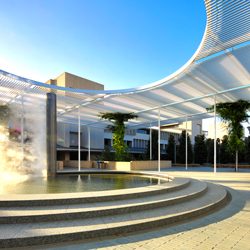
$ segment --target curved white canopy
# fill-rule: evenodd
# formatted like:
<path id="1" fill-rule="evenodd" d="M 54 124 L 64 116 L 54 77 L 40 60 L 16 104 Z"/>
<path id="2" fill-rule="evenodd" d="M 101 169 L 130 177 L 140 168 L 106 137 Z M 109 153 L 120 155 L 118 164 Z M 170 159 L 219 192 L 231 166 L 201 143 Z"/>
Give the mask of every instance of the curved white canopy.
<path id="1" fill-rule="evenodd" d="M 250 11 L 250 1 L 244 0 L 223 1 L 219 0 L 205 0 L 207 16 L 207 24 L 203 39 L 198 49 L 192 58 L 180 69 L 168 77 L 151 84 L 137 88 L 122 90 L 111 90 L 107 91 L 85 90 L 66 88 L 46 84 L 19 77 L 0 70 L 0 103 L 18 102 L 20 95 L 30 95 L 36 98 L 52 91 L 57 94 L 58 106 L 58 120 L 68 122 L 77 123 L 78 109 L 80 109 L 82 125 L 97 127 L 106 127 L 108 122 L 99 119 L 99 112 L 133 112 L 139 115 L 137 119 L 129 122 L 127 126 L 136 128 L 156 125 L 157 121 L 159 108 L 161 112 L 161 124 L 165 124 L 184 121 L 188 115 L 189 119 L 200 119 L 209 117 L 206 108 L 214 104 L 215 94 L 217 102 L 234 101 L 240 99 L 250 100 Z"/>

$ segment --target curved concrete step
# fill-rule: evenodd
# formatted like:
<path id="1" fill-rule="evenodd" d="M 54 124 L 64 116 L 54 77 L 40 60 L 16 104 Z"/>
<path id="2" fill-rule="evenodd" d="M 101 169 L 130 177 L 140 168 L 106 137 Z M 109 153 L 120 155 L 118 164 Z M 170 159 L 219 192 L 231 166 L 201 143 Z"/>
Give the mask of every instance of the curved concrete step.
<path id="1" fill-rule="evenodd" d="M 146 210 L 175 204 L 198 197 L 206 192 L 207 188 L 207 184 L 196 180 L 192 180 L 189 186 L 184 189 L 178 190 L 174 190 L 165 194 L 161 194 L 134 199 L 105 202 L 92 203 L 72 205 L 65 205 L 49 207 L 48 206 L 30 207 L 22 208 L 24 207 L 13 207 L 6 210 L 6 208 L 0 208 L 0 223 L 24 223 L 48 221 L 69 220 L 80 218 L 88 218 L 134 212 L 137 211 Z"/>
<path id="2" fill-rule="evenodd" d="M 1 247 L 13 247 L 60 242 L 91 238 L 95 238 L 115 234 L 130 232 L 152 228 L 157 226 L 168 225 L 177 222 L 193 218 L 213 211 L 222 206 L 228 201 L 230 196 L 224 187 L 212 184 L 208 184 L 208 190 L 204 195 L 178 204 L 170 205 L 166 207 L 157 208 L 149 210 L 117 215 L 86 219 L 80 219 L 67 221 L 53 222 L 32 223 L 11 225 L 0 225 L 0 231 L 5 232 L 0 237 L 0 243 Z"/>
<path id="3" fill-rule="evenodd" d="M 123 199 L 128 199 L 137 198 L 160 194 L 166 193 L 185 188 L 190 184 L 190 179 L 186 178 L 176 178 L 169 182 L 157 185 L 151 185 L 143 187 L 127 189 L 113 190 L 94 192 L 85 192 L 50 194 L 45 194 L 33 195 L 29 194 L 23 195 L 22 194 L 14 195 L 8 194 L 0 196 L 0 207 L 7 207 L 20 206 L 24 207 L 31 206 L 46 206 L 59 205 L 66 204 L 64 205 L 83 203 L 88 203 L 108 201 L 115 201 Z M 164 175 L 158 175 L 162 178 L 164 178 Z M 165 178 L 169 179 L 169 176 L 165 176 Z"/>

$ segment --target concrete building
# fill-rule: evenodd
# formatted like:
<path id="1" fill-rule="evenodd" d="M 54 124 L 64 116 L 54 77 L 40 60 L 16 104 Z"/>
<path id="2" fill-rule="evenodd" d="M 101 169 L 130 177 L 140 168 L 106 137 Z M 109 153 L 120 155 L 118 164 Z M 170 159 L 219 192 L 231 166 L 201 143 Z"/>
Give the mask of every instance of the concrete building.
<path id="1" fill-rule="evenodd" d="M 72 88 L 82 89 L 99 90 L 104 90 L 104 85 L 101 84 L 84 78 L 77 76 L 67 72 L 64 72 L 54 79 L 51 79 L 46 82 L 48 84 L 56 85 L 58 86 Z"/>
<path id="2" fill-rule="evenodd" d="M 177 142 L 178 142 L 179 135 L 180 135 L 182 131 L 187 129 L 187 131 L 190 137 L 191 143 L 194 144 L 195 140 L 195 136 L 203 133 L 202 124 L 202 120 L 195 120 L 191 121 L 187 121 L 187 125 L 186 122 L 172 124 L 163 126 L 161 129 L 161 130 L 173 135 L 174 135 L 176 143 Z"/>

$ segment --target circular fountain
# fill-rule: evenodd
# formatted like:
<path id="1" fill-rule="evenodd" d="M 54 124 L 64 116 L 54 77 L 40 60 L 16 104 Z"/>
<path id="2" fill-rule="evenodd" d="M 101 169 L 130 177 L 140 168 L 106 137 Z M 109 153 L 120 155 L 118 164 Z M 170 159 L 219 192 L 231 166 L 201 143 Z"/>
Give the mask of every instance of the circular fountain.
<path id="1" fill-rule="evenodd" d="M 204 216 L 208 213 L 214 212 L 223 207 L 230 199 L 230 194 L 224 187 L 213 184 L 185 178 L 176 178 L 169 182 L 169 176 L 165 174 L 159 174 L 158 176 L 161 180 L 165 179 L 167 181 L 154 185 L 149 185 L 135 188 L 85 192 L 64 193 L 52 194 L 8 194 L 0 196 L 0 230 L 6 232 L 0 236 L 0 241 L 1 247 L 14 247 L 45 244 L 67 241 L 81 240 L 134 232 L 147 229 L 148 230 L 160 226 L 169 226 L 174 223 L 180 222 Z M 150 178 L 157 178 L 156 173 Z"/>

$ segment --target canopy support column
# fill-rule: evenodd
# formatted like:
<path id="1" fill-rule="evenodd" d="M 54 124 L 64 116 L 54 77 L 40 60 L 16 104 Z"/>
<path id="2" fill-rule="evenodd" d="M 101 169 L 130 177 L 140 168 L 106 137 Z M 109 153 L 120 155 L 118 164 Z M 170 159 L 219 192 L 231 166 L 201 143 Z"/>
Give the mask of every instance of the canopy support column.
<path id="1" fill-rule="evenodd" d="M 174 162 L 176 165 L 176 138 L 174 141 Z"/>
<path id="2" fill-rule="evenodd" d="M 91 140 L 90 133 L 90 127 L 87 127 L 88 133 L 88 160 L 89 162 L 91 158 L 90 151 L 90 138 Z"/>
<path id="3" fill-rule="evenodd" d="M 24 163 L 24 107 L 23 94 L 21 97 L 21 148 L 22 160 L 21 165 L 23 169 Z"/>
<path id="4" fill-rule="evenodd" d="M 217 171 L 217 157 L 216 153 L 217 149 L 216 136 L 217 138 L 216 133 L 216 96 L 214 96 L 214 173 L 218 172 Z"/>
<path id="5" fill-rule="evenodd" d="M 161 170 L 161 154 L 160 143 L 161 139 L 160 132 L 160 108 L 158 111 L 158 172 L 162 171 Z"/>
<path id="6" fill-rule="evenodd" d="M 152 160 L 152 130 L 150 126 L 150 160 Z"/>
<path id="7" fill-rule="evenodd" d="M 187 115 L 186 118 L 186 129 L 185 144 L 185 161 L 186 171 L 188 168 L 188 151 L 187 136 L 188 136 L 187 129 Z"/>
<path id="8" fill-rule="evenodd" d="M 78 108 L 78 171 L 81 171 L 81 125 L 80 108 Z"/>

